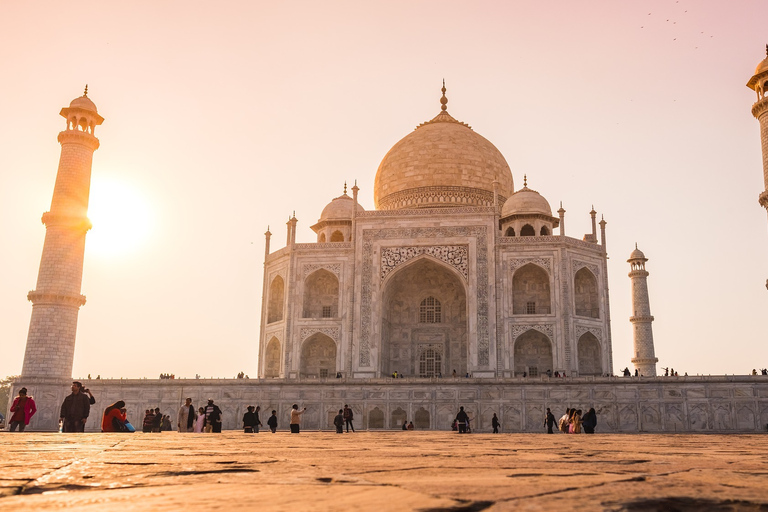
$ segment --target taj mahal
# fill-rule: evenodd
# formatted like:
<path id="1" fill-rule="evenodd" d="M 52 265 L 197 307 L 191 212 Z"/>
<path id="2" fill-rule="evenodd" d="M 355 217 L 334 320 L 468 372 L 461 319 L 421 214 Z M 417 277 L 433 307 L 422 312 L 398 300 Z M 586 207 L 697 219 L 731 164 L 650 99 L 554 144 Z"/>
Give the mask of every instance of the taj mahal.
<path id="1" fill-rule="evenodd" d="M 645 255 L 636 247 L 626 248 L 628 276 L 632 283 L 633 371 L 636 377 L 615 377 L 613 363 L 606 220 L 592 208 L 590 233 L 569 233 L 562 203 L 556 211 L 540 191 L 547 192 L 545 179 L 517 175 L 518 189 L 506 159 L 491 142 L 449 113 L 445 83 L 438 113 L 392 146 L 375 172 L 374 211 L 359 205 L 357 184 L 329 201 L 311 228 L 318 238 L 315 243 L 296 243 L 298 220 L 293 214 L 286 224 L 286 246 L 273 250 L 272 233 L 267 229 L 261 312 L 255 312 L 251 321 L 260 323 L 258 379 L 92 380 L 86 383 L 102 404 L 125 400 L 131 418 L 141 417 L 143 409 L 158 404 L 165 414 L 175 414 L 185 396 L 200 404 L 211 397 L 222 409 L 225 429 L 237 428 L 246 405 L 256 404 L 284 418 L 293 403 L 305 405 L 304 430 L 331 428 L 338 407 L 348 402 L 363 429 L 397 429 L 407 417 L 420 429 L 448 429 L 459 406 L 464 406 L 479 431 L 489 428 L 494 413 L 509 432 L 540 432 L 545 410 L 562 411 L 571 406 L 597 409 L 600 432 L 647 432 L 757 431 L 768 425 L 768 379 L 743 376 L 658 377 Z M 87 210 L 93 154 L 100 145 L 94 130 L 105 121 L 86 91 L 59 112 L 67 124 L 57 137 L 62 149 L 51 207 L 42 217 L 46 232 L 36 289 L 28 293 L 32 311 L 21 377 L 12 385 L 12 394 L 24 385 L 40 408 L 29 426 L 30 430 L 56 430 L 59 407 L 71 384 L 78 313 L 86 299 L 81 293 L 85 239 L 90 226 Z M 758 94 L 751 111 L 760 124 L 766 190 L 759 196 L 760 204 L 768 209 L 768 56 L 746 84 Z M 86 430 L 97 431 L 99 421 L 89 421 Z"/>

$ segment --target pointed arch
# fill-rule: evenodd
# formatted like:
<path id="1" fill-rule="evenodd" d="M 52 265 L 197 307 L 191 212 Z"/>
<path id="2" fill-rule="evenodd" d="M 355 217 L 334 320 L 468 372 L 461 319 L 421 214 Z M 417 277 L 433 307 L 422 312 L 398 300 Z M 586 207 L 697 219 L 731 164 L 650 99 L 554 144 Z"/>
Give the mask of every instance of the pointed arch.
<path id="1" fill-rule="evenodd" d="M 552 343 L 550 339 L 546 334 L 534 329 L 530 329 L 522 334 L 514 341 L 513 361 L 512 365 L 515 376 L 521 376 L 525 373 L 529 376 L 534 377 L 553 369 L 553 354 Z"/>
<path id="2" fill-rule="evenodd" d="M 331 234 L 330 242 L 344 242 L 344 236 L 342 232 L 337 230 Z"/>
<path id="3" fill-rule="evenodd" d="M 511 227 L 508 227 L 505 233 L 505 236 L 509 237 L 513 237 L 515 236 L 515 232 L 514 227 L 510 226 Z"/>
<path id="4" fill-rule="evenodd" d="M 575 312 L 576 316 L 581 316 L 593 318 L 599 318 L 600 316 L 597 286 L 597 280 L 594 275 L 588 268 L 584 267 L 577 272 L 574 277 L 574 290 Z"/>
<path id="5" fill-rule="evenodd" d="M 326 241 L 326 237 L 325 233 L 321 233 L 319 236 L 318 241 L 318 243 L 325 243 Z"/>
<path id="6" fill-rule="evenodd" d="M 301 349 L 300 372 L 302 377 L 311 377 L 322 378 L 331 377 L 336 374 L 336 358 L 337 350 L 336 343 L 328 336 L 322 333 L 316 333 L 303 342 Z"/>
<path id="7" fill-rule="evenodd" d="M 264 374 L 265 378 L 278 378 L 280 375 L 280 360 L 281 348 L 279 340 L 275 337 L 272 337 L 268 343 L 264 355 L 265 360 L 264 367 Z"/>
<path id="8" fill-rule="evenodd" d="M 517 269 L 513 274 L 512 283 L 513 315 L 536 314 L 550 314 L 551 310 L 551 301 L 550 278 L 548 272 L 542 267 L 533 263 L 529 263 Z"/>
<path id="9" fill-rule="evenodd" d="M 325 269 L 318 269 L 309 275 L 304 282 L 303 311 L 303 318 L 337 318 L 339 315 L 338 307 L 339 299 L 339 281 L 335 274 Z"/>
<path id="10" fill-rule="evenodd" d="M 600 342 L 591 332 L 586 332 L 579 338 L 577 350 L 578 354 L 578 366 L 579 376 L 592 375 L 599 376 L 603 374 L 602 361 L 602 354 Z"/>
<path id="11" fill-rule="evenodd" d="M 535 236 L 535 229 L 530 224 L 526 224 L 521 228 L 520 232 L 520 236 Z"/>
<path id="12" fill-rule="evenodd" d="M 550 235 L 550 231 L 549 230 L 546 226 L 542 226 L 540 230 L 540 235 L 543 236 L 548 236 Z"/>
<path id="13" fill-rule="evenodd" d="M 282 277 L 278 275 L 273 280 L 270 286 L 267 313 L 267 323 L 277 322 L 283 320 L 284 296 L 284 282 Z"/>

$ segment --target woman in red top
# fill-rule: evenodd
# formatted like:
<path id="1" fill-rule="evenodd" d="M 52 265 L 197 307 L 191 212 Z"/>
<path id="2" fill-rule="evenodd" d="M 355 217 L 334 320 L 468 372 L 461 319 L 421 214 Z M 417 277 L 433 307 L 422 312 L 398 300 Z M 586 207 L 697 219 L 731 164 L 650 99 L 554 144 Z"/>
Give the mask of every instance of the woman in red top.
<path id="1" fill-rule="evenodd" d="M 125 430 L 118 428 L 119 425 L 125 425 L 126 415 L 120 410 L 125 408 L 125 401 L 118 401 L 106 408 L 103 415 L 102 422 L 102 432 L 120 432 Z M 116 420 L 120 423 L 116 427 L 115 420 Z"/>
<path id="2" fill-rule="evenodd" d="M 27 388 L 24 387 L 19 390 L 19 395 L 15 398 L 10 410 L 13 413 L 9 423 L 11 432 L 14 432 L 18 428 L 19 432 L 24 432 L 26 426 L 28 425 L 31 418 L 35 413 L 37 409 L 33 398 L 27 396 Z"/>

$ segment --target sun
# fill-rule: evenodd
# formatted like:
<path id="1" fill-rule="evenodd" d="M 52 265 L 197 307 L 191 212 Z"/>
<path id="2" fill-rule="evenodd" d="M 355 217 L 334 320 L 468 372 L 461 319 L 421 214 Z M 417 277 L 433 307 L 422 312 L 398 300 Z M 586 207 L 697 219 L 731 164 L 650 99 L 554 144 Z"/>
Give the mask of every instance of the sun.
<path id="1" fill-rule="evenodd" d="M 86 250 L 94 255 L 110 257 L 124 256 L 137 252 L 144 245 L 151 235 L 152 219 L 151 209 L 145 197 L 137 187 L 126 181 L 104 176 L 94 176 L 91 183 L 88 216 L 93 225 L 87 236 Z"/>

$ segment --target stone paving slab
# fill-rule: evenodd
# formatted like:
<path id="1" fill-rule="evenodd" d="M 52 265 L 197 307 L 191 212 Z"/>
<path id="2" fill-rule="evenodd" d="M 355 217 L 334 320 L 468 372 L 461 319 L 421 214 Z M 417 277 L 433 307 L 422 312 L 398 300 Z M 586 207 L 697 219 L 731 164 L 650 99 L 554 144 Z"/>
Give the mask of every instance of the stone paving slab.
<path id="1" fill-rule="evenodd" d="M 341 435 L 315 431 L 292 435 L 286 432 L 250 434 L 232 431 L 221 434 L 180 434 L 172 431 L 156 434 L 62 434 L 48 433 L 0 434 L 3 473 L 0 477 L 0 506 L 4 509 L 47 510 L 120 511 L 235 510 L 250 508 L 262 510 L 375 510 L 470 511 L 578 509 L 619 511 L 664 510 L 768 510 L 768 435 L 668 435 L 458 434 L 443 432 L 361 432 Z"/>

